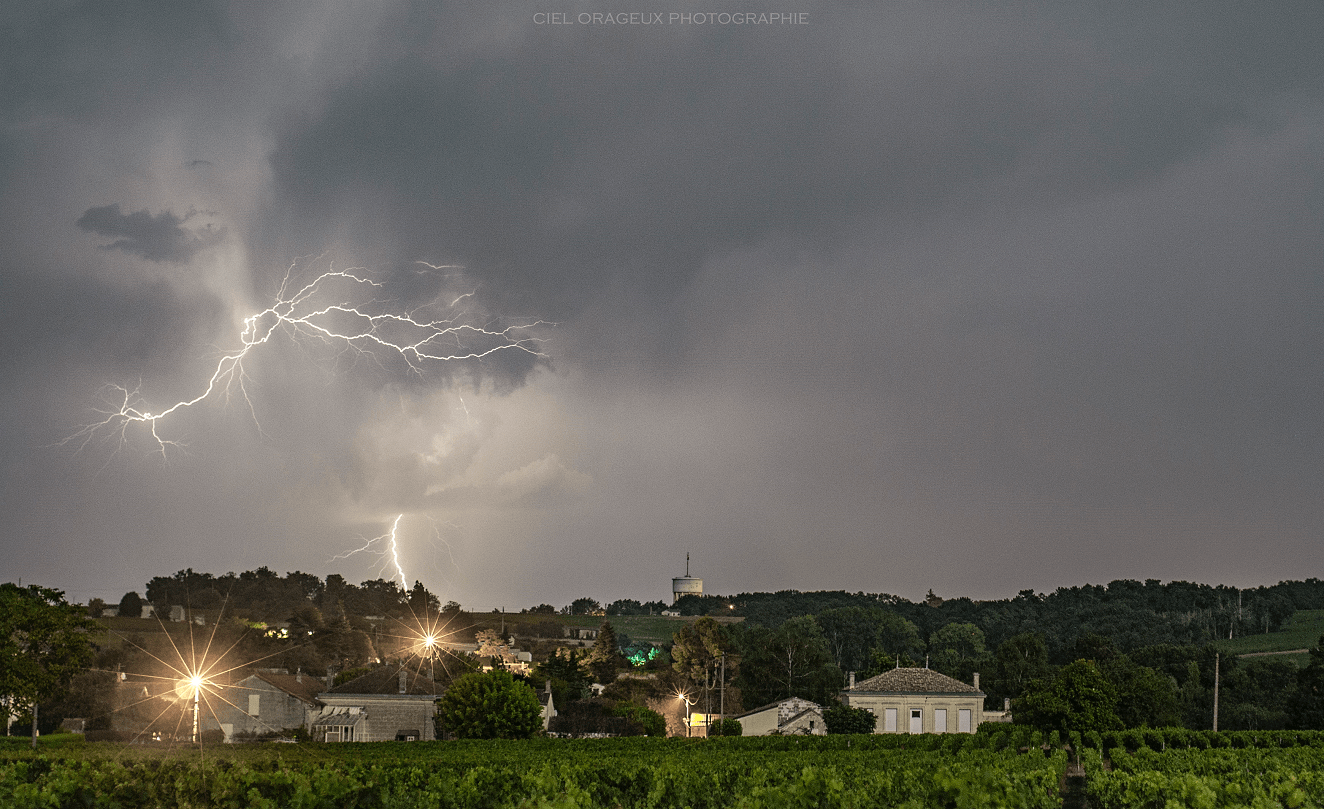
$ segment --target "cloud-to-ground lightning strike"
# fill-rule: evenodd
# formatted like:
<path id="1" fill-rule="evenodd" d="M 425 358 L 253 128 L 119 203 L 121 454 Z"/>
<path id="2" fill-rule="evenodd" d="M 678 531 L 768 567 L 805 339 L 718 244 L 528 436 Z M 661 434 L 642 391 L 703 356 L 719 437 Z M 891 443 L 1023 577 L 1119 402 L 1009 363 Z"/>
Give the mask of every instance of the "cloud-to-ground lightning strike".
<path id="1" fill-rule="evenodd" d="M 368 552 L 378 553 L 388 558 L 382 563 L 384 568 L 386 564 L 393 564 L 400 581 L 401 587 L 406 593 L 409 589 L 409 585 L 401 564 L 399 554 L 397 533 L 399 524 L 404 515 L 400 514 L 394 520 L 389 531 L 385 534 L 366 540 L 362 546 L 333 557 L 331 561 L 341 560 L 359 553 Z M 380 543 L 387 546 L 385 550 L 375 549 Z"/>
<path id="2" fill-rule="evenodd" d="M 290 266 L 271 306 L 244 319 L 239 348 L 223 354 L 201 393 L 159 410 L 148 409 L 141 393 L 141 385 L 131 388 L 113 384 L 105 386 L 100 393 L 108 408 L 96 411 L 105 418 L 86 425 L 60 443 L 77 445 L 80 451 L 98 435 L 119 436 L 119 447 L 128 442 L 127 430 L 136 423 L 146 426 L 162 455 L 180 443 L 162 436 L 158 426 L 169 416 L 215 396 L 241 395 L 256 423 L 256 414 L 243 363 L 255 349 L 269 342 L 278 332 L 296 341 L 311 339 L 383 362 L 383 354 L 399 358 L 412 372 L 422 375 L 429 364 L 484 358 L 501 351 L 518 351 L 541 357 L 540 340 L 529 331 L 546 323 L 541 321 L 495 329 L 465 320 L 463 311 L 436 320 L 421 314 L 427 307 L 405 312 L 391 312 L 375 298 L 356 303 L 354 298 L 383 289 L 383 284 L 368 277 L 361 269 L 327 271 L 296 290 L 292 281 L 295 264 Z M 338 286 L 348 286 L 348 293 L 336 298 L 333 293 Z M 453 305 L 473 293 L 456 298 Z M 433 270 L 440 268 L 420 261 Z"/>

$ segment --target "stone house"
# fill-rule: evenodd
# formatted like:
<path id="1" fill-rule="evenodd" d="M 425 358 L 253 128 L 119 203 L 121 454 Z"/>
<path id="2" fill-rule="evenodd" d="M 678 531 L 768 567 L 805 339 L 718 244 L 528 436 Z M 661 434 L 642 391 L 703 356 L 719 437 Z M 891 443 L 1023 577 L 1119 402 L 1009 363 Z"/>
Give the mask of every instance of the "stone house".
<path id="1" fill-rule="evenodd" d="M 236 736 L 252 734 L 261 735 L 300 728 L 308 730 L 322 706 L 316 695 L 325 688 L 321 679 L 298 672 L 294 676 L 278 671 L 260 671 L 225 689 L 213 710 L 214 714 L 203 727 L 219 725 L 227 742 L 234 741 Z"/>
<path id="2" fill-rule="evenodd" d="M 749 711 L 733 717 L 742 724 L 742 736 L 755 736 L 776 734 L 789 735 L 793 734 L 820 735 L 826 734 L 826 727 L 823 720 L 822 707 L 808 700 L 800 698 L 790 698 Z"/>
<path id="3" fill-rule="evenodd" d="M 441 688 L 432 680 L 401 665 L 384 666 L 355 679 L 319 693 L 318 698 L 323 706 L 312 722 L 313 739 L 320 741 L 431 741 L 436 739 L 434 720 L 437 699 L 441 696 Z"/>
<path id="4" fill-rule="evenodd" d="M 983 707 L 985 695 L 978 687 L 979 675 L 975 673 L 973 686 L 926 668 L 896 668 L 855 684 L 852 672 L 848 687 L 838 695 L 841 702 L 850 708 L 866 708 L 875 715 L 875 733 L 972 733 L 985 720 Z"/>

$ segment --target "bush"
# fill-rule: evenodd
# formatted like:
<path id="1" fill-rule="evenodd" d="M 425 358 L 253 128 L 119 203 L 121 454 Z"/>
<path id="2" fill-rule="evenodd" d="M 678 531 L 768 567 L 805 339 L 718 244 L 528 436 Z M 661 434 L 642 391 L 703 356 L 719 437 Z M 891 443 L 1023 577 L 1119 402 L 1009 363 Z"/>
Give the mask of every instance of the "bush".
<path id="1" fill-rule="evenodd" d="M 836 703 L 824 709 L 823 713 L 827 734 L 854 734 L 871 733 L 875 732 L 876 722 L 874 714 L 865 708 L 851 708 L 843 704 Z"/>
<path id="2" fill-rule="evenodd" d="M 541 706 L 534 690 L 504 670 L 495 670 L 485 673 L 469 673 L 458 678 L 441 698 L 438 713 L 439 724 L 449 733 L 460 739 L 509 739 L 528 738 L 542 732 Z"/>
<path id="3" fill-rule="evenodd" d="M 737 720 L 733 718 L 724 718 L 712 724 L 709 730 L 709 736 L 734 736 L 738 737 L 743 735 L 743 725 Z"/>
<path id="4" fill-rule="evenodd" d="M 638 726 L 641 735 L 662 737 L 666 735 L 666 720 L 661 714 L 644 706 L 628 702 L 623 702 L 618 704 L 612 712 L 616 716 L 625 718 L 634 725 Z M 737 733 L 724 735 L 741 735 Z"/>

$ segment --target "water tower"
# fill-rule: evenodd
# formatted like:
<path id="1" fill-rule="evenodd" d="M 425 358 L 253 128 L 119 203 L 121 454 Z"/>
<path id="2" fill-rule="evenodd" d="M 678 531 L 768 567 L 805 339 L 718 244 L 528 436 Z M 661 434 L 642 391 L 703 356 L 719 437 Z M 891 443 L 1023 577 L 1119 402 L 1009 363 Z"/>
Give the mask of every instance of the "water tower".
<path id="1" fill-rule="evenodd" d="M 673 605 L 681 597 L 685 595 L 703 595 L 703 582 L 701 578 L 691 577 L 689 574 L 689 555 L 687 552 L 686 561 L 686 572 L 684 577 L 673 578 L 672 582 L 673 600 Z"/>

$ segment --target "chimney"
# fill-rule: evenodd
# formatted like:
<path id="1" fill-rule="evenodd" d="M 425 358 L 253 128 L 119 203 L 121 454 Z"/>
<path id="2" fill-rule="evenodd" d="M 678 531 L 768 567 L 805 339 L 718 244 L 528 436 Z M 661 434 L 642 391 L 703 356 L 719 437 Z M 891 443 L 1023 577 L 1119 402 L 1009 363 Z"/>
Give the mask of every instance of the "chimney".
<path id="1" fill-rule="evenodd" d="M 980 686 L 980 676 L 978 672 L 973 672 L 973 685 L 976 691 L 978 691 Z"/>
<path id="2" fill-rule="evenodd" d="M 1010 712 L 1011 708 L 1010 703 L 1010 697 L 1004 697 L 1004 711 Z"/>
<path id="3" fill-rule="evenodd" d="M 302 677 L 301 666 L 296 669 L 296 683 L 302 683 Z"/>
<path id="4" fill-rule="evenodd" d="M 326 676 L 326 687 L 329 692 L 334 686 L 334 668 L 328 665 Z"/>
<path id="5" fill-rule="evenodd" d="M 407 671 L 402 667 L 399 672 L 399 694 L 407 694 Z"/>
<path id="6" fill-rule="evenodd" d="M 855 686 L 855 672 L 851 670 L 848 674 L 848 689 L 853 689 Z"/>

